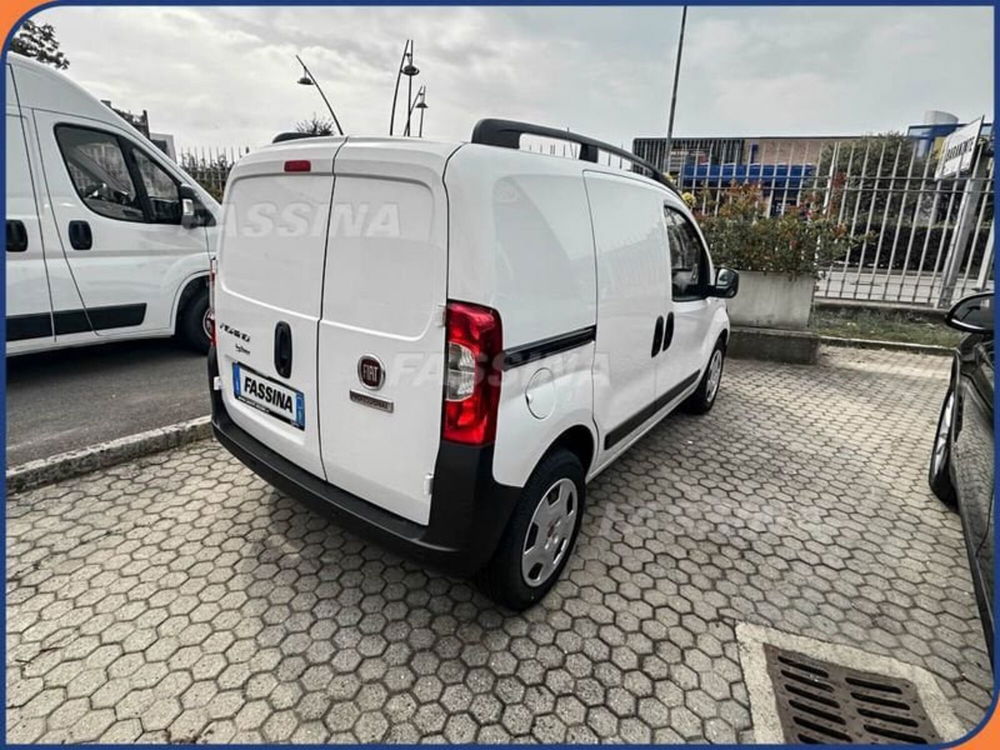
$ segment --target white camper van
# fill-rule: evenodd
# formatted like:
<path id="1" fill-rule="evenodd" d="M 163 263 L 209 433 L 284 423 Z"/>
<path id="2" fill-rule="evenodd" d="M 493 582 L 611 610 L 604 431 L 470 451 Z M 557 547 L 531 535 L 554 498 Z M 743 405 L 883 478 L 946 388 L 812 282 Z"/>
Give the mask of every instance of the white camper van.
<path id="1" fill-rule="evenodd" d="M 207 350 L 211 331 L 207 280 L 220 212 L 217 202 L 139 132 L 110 109 L 57 71 L 15 54 L 6 55 L 6 351 L 9 355 L 123 339 L 175 335 L 196 348 Z"/>
<path id="2" fill-rule="evenodd" d="M 217 340 L 209 361 L 215 435 L 228 449 L 263 477 L 292 495 L 330 508 L 343 524 L 429 563 L 479 580 L 493 598 L 514 610 L 531 606 L 554 584 L 572 551 L 585 507 L 585 485 L 669 412 L 683 404 L 696 413 L 710 410 L 718 391 L 730 327 L 724 299 L 737 293 L 737 274 L 714 268 L 702 235 L 677 191 L 651 166 L 626 151 L 572 133 L 498 119 L 479 122 L 469 144 L 378 138 L 314 138 L 277 143 L 241 159 L 229 176 L 214 292 Z M 517 150 L 522 134 L 573 141 L 581 158 L 568 159 Z M 656 179 L 598 163 L 601 150 L 629 159 Z"/>

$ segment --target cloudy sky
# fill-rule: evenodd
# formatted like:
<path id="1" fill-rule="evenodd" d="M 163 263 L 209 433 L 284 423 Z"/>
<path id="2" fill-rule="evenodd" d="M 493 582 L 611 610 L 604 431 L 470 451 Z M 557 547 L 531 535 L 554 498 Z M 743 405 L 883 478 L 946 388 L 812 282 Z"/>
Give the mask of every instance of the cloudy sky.
<path id="1" fill-rule="evenodd" d="M 419 78 L 428 88 L 425 136 L 465 140 L 479 117 L 499 116 L 565 127 L 627 145 L 634 136 L 665 133 L 680 8 L 373 8 L 243 8 L 167 7 L 155 8 L 71 7 L 45 10 L 35 19 L 52 24 L 72 65 L 66 73 L 97 96 L 132 111 L 149 110 L 152 130 L 174 133 L 178 147 L 261 144 L 298 121 L 326 111 L 315 89 L 295 84 L 301 72 L 293 56 L 300 53 L 323 86 L 348 134 L 386 134 L 395 73 L 405 37 L 415 38 Z M 926 109 L 948 110 L 965 120 L 993 112 L 993 8 L 903 7 L 875 8 L 693 8 L 689 11 L 675 128 L 677 136 L 805 134 L 850 134 L 900 129 L 920 121 Z"/>

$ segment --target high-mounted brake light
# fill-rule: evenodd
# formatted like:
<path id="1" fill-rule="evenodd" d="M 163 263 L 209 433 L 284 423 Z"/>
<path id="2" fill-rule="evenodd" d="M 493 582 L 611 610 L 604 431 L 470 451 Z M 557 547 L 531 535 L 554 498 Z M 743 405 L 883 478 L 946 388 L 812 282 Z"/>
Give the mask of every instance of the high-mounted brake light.
<path id="1" fill-rule="evenodd" d="M 284 162 L 284 172 L 311 172 L 311 162 L 308 160 L 289 160 Z"/>
<path id="2" fill-rule="evenodd" d="M 501 374 L 499 359 L 502 354 L 502 329 L 499 313 L 493 309 L 460 302 L 448 302 L 447 309 L 446 375 L 442 435 L 443 439 L 461 443 L 481 445 L 492 442 L 495 438 Z"/>

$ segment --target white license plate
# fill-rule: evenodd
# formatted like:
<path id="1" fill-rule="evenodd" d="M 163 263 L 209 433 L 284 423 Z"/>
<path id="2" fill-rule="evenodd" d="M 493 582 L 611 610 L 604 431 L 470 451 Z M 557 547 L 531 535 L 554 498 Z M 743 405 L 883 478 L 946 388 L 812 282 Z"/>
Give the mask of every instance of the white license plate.
<path id="1" fill-rule="evenodd" d="M 232 366 L 234 394 L 237 399 L 284 422 L 291 424 L 299 429 L 304 429 L 305 420 L 304 407 L 304 395 L 298 391 L 275 381 L 241 364 L 234 362 Z"/>

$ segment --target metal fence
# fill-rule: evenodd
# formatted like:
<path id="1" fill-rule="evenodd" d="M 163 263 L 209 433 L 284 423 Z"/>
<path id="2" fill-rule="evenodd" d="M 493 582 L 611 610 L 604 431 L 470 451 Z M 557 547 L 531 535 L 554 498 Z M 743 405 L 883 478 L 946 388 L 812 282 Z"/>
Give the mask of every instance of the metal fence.
<path id="1" fill-rule="evenodd" d="M 993 201 L 994 162 L 991 147 L 980 147 L 969 175 L 954 179 L 935 179 L 937 157 L 926 143 L 903 136 L 875 136 L 849 140 L 817 139 L 792 139 L 735 150 L 729 140 L 719 139 L 720 159 L 711 140 L 698 143 L 698 148 L 672 150 L 670 162 L 675 180 L 699 213 L 717 214 L 734 185 L 757 184 L 763 195 L 761 214 L 777 215 L 796 205 L 820 206 L 825 217 L 841 225 L 851 238 L 847 250 L 826 268 L 817 285 L 817 295 L 822 297 L 946 307 L 963 295 L 993 287 L 994 232 Z M 639 155 L 666 167 L 661 139 L 636 140 L 635 149 Z"/>
<path id="2" fill-rule="evenodd" d="M 765 199 L 761 214 L 777 215 L 796 205 L 821 205 L 825 215 L 843 226 L 851 240 L 845 253 L 825 269 L 817 285 L 817 295 L 823 297 L 945 307 L 967 293 L 993 288 L 994 232 L 994 161 L 991 149 L 980 148 L 970 175 L 957 179 L 934 179 L 937 157 L 925 142 L 901 136 L 874 136 L 856 139 L 704 139 L 678 143 L 671 153 L 672 176 L 700 214 L 717 213 L 733 185 L 758 184 Z M 250 147 L 182 149 L 179 164 L 220 201 L 231 167 Z M 576 144 L 524 137 L 523 149 L 571 158 L 577 157 Z M 637 139 L 633 149 L 639 156 L 666 167 L 663 139 Z M 604 153 L 601 159 L 626 170 L 630 164 Z"/>
<path id="3" fill-rule="evenodd" d="M 250 151 L 250 147 L 219 147 L 208 148 L 182 149 L 179 155 L 179 164 L 187 172 L 206 190 L 221 202 L 228 174 L 237 160 Z"/>

